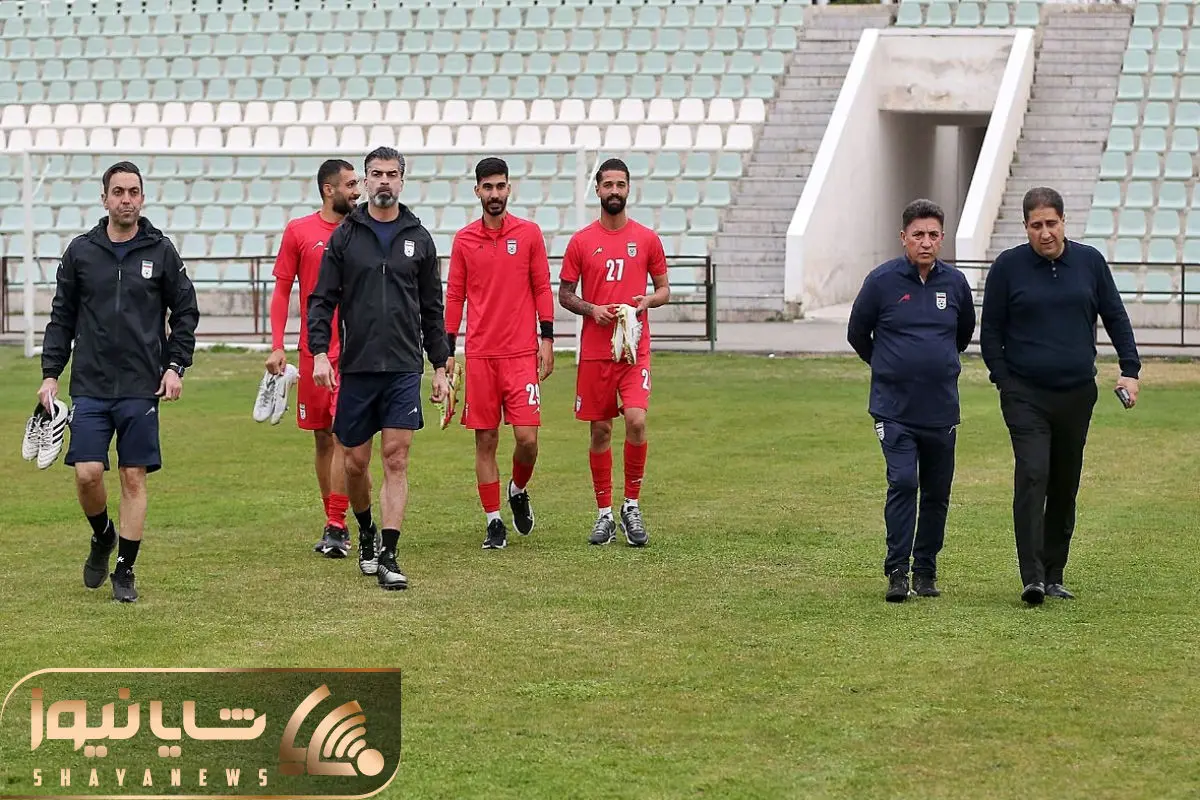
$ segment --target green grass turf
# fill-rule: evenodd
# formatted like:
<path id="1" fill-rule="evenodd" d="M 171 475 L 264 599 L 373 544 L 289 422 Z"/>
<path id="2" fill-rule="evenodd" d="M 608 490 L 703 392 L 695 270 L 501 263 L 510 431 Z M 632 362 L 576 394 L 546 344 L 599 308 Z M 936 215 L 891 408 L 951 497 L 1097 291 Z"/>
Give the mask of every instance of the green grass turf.
<path id="1" fill-rule="evenodd" d="M 0 400 L 8 445 L 0 451 L 4 535 L 0 682 L 9 685 L 31 670 L 55 666 L 400 666 L 406 671 L 403 764 L 387 798 L 924 797 L 1194 797 L 1200 790 L 1200 651 L 1195 554 L 1200 547 L 1200 367 L 1151 362 L 1138 409 L 1126 413 L 1111 392 L 1116 366 L 1105 363 L 1084 472 L 1075 545 L 1066 579 L 1080 599 L 1027 610 L 1020 602 L 1010 521 L 1011 453 L 994 394 L 977 359 L 965 364 L 956 484 L 940 571 L 943 597 L 893 605 L 882 602 L 884 468 L 866 406 L 868 368 L 852 359 L 772 359 L 718 355 L 657 355 L 644 504 L 652 544 L 647 550 L 585 545 L 594 512 L 586 455 L 586 427 L 572 418 L 574 367 L 564 356 L 544 388 L 542 452 L 532 489 L 539 527 L 501 552 L 484 552 L 470 436 L 460 428 L 419 432 L 412 452 L 411 497 L 400 557 L 413 588 L 385 595 L 348 560 L 326 561 L 310 552 L 323 522 L 311 467 L 311 438 L 296 430 L 292 415 L 279 428 L 254 424 L 249 415 L 263 360 L 256 354 L 200 353 L 180 403 L 162 410 L 165 470 L 152 478 L 147 539 L 137 566 L 142 599 L 135 607 L 113 605 L 108 587 L 89 593 L 80 582 L 88 535 L 65 466 L 42 472 L 19 459 L 17 445 L 39 381 L 37 364 L 0 352 Z M 500 450 L 505 477 L 511 439 Z"/>

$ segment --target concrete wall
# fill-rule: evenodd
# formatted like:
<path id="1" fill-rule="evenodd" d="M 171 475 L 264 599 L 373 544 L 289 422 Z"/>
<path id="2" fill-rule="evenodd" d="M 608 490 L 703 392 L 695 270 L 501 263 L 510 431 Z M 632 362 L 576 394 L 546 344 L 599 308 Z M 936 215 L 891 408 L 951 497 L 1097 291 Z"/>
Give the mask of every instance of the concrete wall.
<path id="1" fill-rule="evenodd" d="M 851 301 L 869 269 L 899 253 L 900 211 L 913 198 L 929 197 L 947 209 L 947 237 L 954 238 L 981 142 L 979 133 L 1000 94 L 1015 35 L 1013 30 L 886 30 L 868 30 L 863 33 L 788 231 L 784 299 L 804 311 Z M 946 258 L 955 256 L 955 246 L 947 246 Z"/>

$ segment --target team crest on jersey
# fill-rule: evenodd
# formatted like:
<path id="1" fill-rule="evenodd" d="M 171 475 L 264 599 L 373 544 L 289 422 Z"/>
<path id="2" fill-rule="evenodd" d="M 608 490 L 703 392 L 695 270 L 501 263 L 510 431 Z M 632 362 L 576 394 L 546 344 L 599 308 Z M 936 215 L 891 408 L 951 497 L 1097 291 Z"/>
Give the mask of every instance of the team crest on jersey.
<path id="1" fill-rule="evenodd" d="M 404 253 L 405 257 L 412 258 L 415 252 L 415 243 L 411 240 L 404 240 Z"/>
<path id="2" fill-rule="evenodd" d="M 506 242 L 507 253 L 511 256 L 517 254 L 517 248 L 518 244 L 516 239 L 508 239 Z"/>
<path id="3" fill-rule="evenodd" d="M 627 242 L 627 253 L 630 258 L 633 258 L 637 256 L 637 246 L 636 242 Z"/>
<path id="4" fill-rule="evenodd" d="M 935 295 L 935 303 L 938 310 L 945 310 L 947 307 L 947 296 L 945 292 L 937 292 Z"/>
<path id="5" fill-rule="evenodd" d="M 152 261 L 143 260 L 141 263 L 141 274 L 144 279 L 148 279 L 152 278 L 154 265 Z"/>

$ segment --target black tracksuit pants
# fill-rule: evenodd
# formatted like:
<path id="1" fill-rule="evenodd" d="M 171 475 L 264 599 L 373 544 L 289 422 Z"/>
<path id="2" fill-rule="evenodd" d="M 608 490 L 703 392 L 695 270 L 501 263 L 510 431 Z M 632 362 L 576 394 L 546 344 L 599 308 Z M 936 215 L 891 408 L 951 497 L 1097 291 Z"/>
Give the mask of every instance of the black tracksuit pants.
<path id="1" fill-rule="evenodd" d="M 888 552 L 884 564 L 885 576 L 900 568 L 907 574 L 911 563 L 912 573 L 936 578 L 936 560 L 944 542 L 947 515 L 955 467 L 956 429 L 952 427 L 932 428 L 909 426 L 888 420 L 877 420 L 875 426 L 886 462 L 888 489 L 884 513 Z"/>
<path id="2" fill-rule="evenodd" d="M 1095 381 L 1067 390 L 1049 390 L 1011 376 L 1000 387 L 1000 403 L 1003 416 L 1009 430 L 1015 460 L 1014 481 L 1013 521 L 1020 574 L 1023 585 L 1039 582 L 1062 583 L 1075 521 L 1076 503 L 1088 430 L 1097 395 Z"/>

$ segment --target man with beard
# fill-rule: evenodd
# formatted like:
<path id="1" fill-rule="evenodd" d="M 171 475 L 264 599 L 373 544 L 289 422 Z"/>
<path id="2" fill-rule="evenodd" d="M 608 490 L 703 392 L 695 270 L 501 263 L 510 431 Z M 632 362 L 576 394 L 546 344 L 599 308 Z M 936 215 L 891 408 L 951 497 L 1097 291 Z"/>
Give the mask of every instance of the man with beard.
<path id="1" fill-rule="evenodd" d="M 71 435 L 65 463 L 74 467 L 78 501 L 92 528 L 91 549 L 83 568 L 84 587 L 96 589 L 110 576 L 114 601 L 135 602 L 138 597 L 133 570 L 143 536 L 147 510 L 147 475 L 162 467 L 159 431 L 159 400 L 174 401 L 181 397 L 184 371 L 192 364 L 199 313 L 194 289 L 173 242 L 141 215 L 144 199 L 142 176 L 136 165 L 127 161 L 114 164 L 103 174 L 101 199 L 107 215 L 90 231 L 73 239 L 63 254 L 57 271 L 57 285 L 43 344 L 42 362 L 43 382 L 37 396 L 48 414 L 64 410 L 58 398 L 58 379 L 72 357 L 70 430 Z M 115 433 L 121 491 L 119 535 L 108 515 L 104 474 L 109 468 L 109 448 Z M 117 550 L 116 568 L 109 576 L 108 567 L 113 548 Z"/>
<path id="2" fill-rule="evenodd" d="M 645 546 L 649 539 L 638 504 L 647 456 L 646 419 L 651 389 L 648 309 L 666 304 L 670 296 L 664 250 L 656 233 L 627 217 L 625 208 L 630 188 L 628 167 L 616 157 L 601 164 L 596 174 L 596 193 L 601 201 L 600 219 L 574 234 L 566 249 L 560 276 L 559 301 L 563 307 L 583 317 L 575 409 L 577 419 L 590 422 L 589 462 L 599 514 L 588 542 L 601 546 L 615 540 L 616 528 L 612 511 L 612 420 L 621 413 L 625 418 L 624 471 L 624 501 L 620 510 L 621 526 L 629 546 Z M 647 284 L 652 278 L 654 291 L 647 295 Z M 636 314 L 636 324 L 628 326 L 630 314 Z M 582 280 L 582 299 L 575 290 Z"/>
<path id="3" fill-rule="evenodd" d="M 505 212 L 510 191 L 507 163 L 497 158 L 486 158 L 477 163 L 475 193 L 482 203 L 483 217 L 460 230 L 453 241 L 446 295 L 446 329 L 451 357 L 446 366 L 447 374 L 453 374 L 456 342 L 465 300 L 467 307 L 465 401 L 462 424 L 475 432 L 477 489 L 486 517 L 486 534 L 482 549 L 504 549 L 508 535 L 500 514 L 500 489 L 497 456 L 501 418 L 513 428 L 515 442 L 511 477 L 506 493 L 517 532 L 529 535 L 535 522 L 527 487 L 536 463 L 540 420 L 540 382 L 553 371 L 553 324 L 554 304 L 543 234 L 538 225 Z"/>
<path id="4" fill-rule="evenodd" d="M 1065 238 L 1064 198 L 1053 188 L 1035 187 L 1025 194 L 1022 214 L 1029 242 L 1002 252 L 989 269 L 984 292 L 980 332 L 981 355 L 999 392 L 1000 409 L 1009 431 L 1015 461 L 1013 519 L 1023 601 L 1032 606 L 1043 603 L 1046 596 L 1067 600 L 1075 597 L 1063 584 L 1075 522 L 1076 502 L 1088 429 L 1097 397 L 1095 325 L 1101 319 L 1119 359 L 1120 374 L 1114 388 L 1126 408 L 1132 408 L 1138 399 L 1140 362 L 1132 327 L 1105 257 L 1093 247 Z"/>
<path id="5" fill-rule="evenodd" d="M 299 340 L 299 380 L 297 388 L 297 422 L 299 429 L 313 431 L 315 443 L 315 469 L 326 518 L 323 536 L 313 550 L 330 558 L 345 558 L 350 543 L 345 519 L 349 501 L 346 494 L 344 464 L 341 449 L 332 433 L 333 413 L 336 406 L 336 391 L 317 386 L 313 380 L 314 359 L 308 347 L 308 328 L 304 310 L 317 281 L 322 258 L 332 234 L 359 198 L 359 181 L 353 166 L 345 160 L 331 159 L 320 165 L 316 180 L 322 200 L 322 208 L 313 214 L 292 220 L 286 226 L 274 267 L 275 287 L 270 310 L 271 333 L 273 350 L 266 362 L 266 371 L 283 376 L 286 365 L 284 338 L 293 283 L 298 276 L 300 281 L 299 297 L 301 320 Z M 330 362 L 336 372 L 339 346 L 335 320 L 329 350 Z M 364 574 L 375 574 L 375 559 L 360 559 L 360 568 Z"/>
<path id="6" fill-rule="evenodd" d="M 340 384 L 332 431 L 343 446 L 349 500 L 360 528 L 360 559 L 376 557 L 369 468 L 374 435 L 380 431 L 384 478 L 380 496 L 382 526 L 376 573 L 379 586 L 386 590 L 406 589 L 409 581 L 397 565 L 397 549 L 408 496 L 407 466 L 414 431 L 424 427 L 421 409 L 422 347 L 435 370 L 431 401 L 442 402 L 449 390 L 444 367 L 449 355 L 443 317 L 442 283 L 434 240 L 413 213 L 397 199 L 403 187 L 405 161 L 392 147 L 379 147 L 366 156 L 364 167 L 367 202 L 353 210 L 334 232 L 324 253 L 317 284 L 307 303 L 309 346 L 314 358 L 313 381 L 329 390 Z M 339 312 L 342 336 L 339 372 L 334 370 L 330 356 L 334 312 Z"/>

